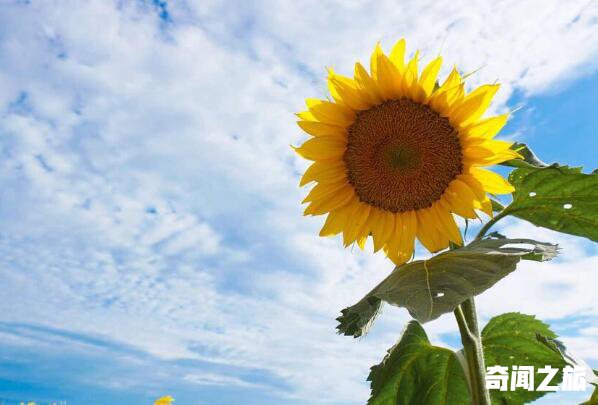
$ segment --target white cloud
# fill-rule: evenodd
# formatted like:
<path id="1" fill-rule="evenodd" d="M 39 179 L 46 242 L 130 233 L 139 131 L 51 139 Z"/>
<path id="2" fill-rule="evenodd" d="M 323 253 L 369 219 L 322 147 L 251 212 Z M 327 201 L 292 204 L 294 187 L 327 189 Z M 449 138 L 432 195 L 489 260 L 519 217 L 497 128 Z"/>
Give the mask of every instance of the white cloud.
<path id="1" fill-rule="evenodd" d="M 183 379 L 190 382 L 194 384 L 203 385 L 217 385 L 231 387 L 229 386 L 234 386 L 248 388 L 268 388 L 258 384 L 253 384 L 238 378 L 222 375 L 210 373 L 204 374 L 188 374 L 183 377 Z"/>
<path id="2" fill-rule="evenodd" d="M 244 7 L 218 2 L 189 1 L 190 7 L 212 32 L 220 38 L 224 27 L 241 30 L 243 26 L 250 28 L 242 40 L 249 43 L 257 54 L 274 63 L 282 52 L 296 64 L 305 64 L 312 72 L 321 73 L 323 64 L 329 64 L 350 73 L 352 64 L 356 55 L 366 62 L 373 43 L 380 40 L 388 47 L 399 37 L 406 36 L 412 48 L 421 48 L 429 59 L 442 50 L 449 67 L 456 62 L 467 72 L 485 66 L 477 76 L 481 80 L 499 80 L 506 84 L 506 94 L 515 87 L 529 93 L 535 93 L 555 84 L 556 79 L 566 79 L 576 69 L 586 70 L 598 46 L 598 42 L 593 34 L 597 9 L 596 3 L 585 1 L 568 2 L 566 6 L 558 1 L 533 2 L 508 1 L 497 4 L 464 1 L 448 2 L 409 2 L 379 1 L 374 4 L 367 1 L 328 1 L 316 2 L 252 2 Z"/>
<path id="3" fill-rule="evenodd" d="M 442 42 L 448 68 L 453 62 L 470 71 L 485 64 L 473 82 L 500 80 L 505 83 L 498 109 L 515 88 L 530 93 L 545 91 L 568 77 L 595 68 L 589 61 L 598 48 L 595 32 L 596 4 L 578 2 L 509 2 L 496 6 L 459 2 L 442 3 L 350 2 L 170 2 L 174 23 L 164 27 L 150 7 L 128 2 L 98 1 L 13 4 L 0 9 L 0 109 L 0 180 L 3 185 L 0 214 L 0 320 L 29 322 L 112 338 L 166 359 L 193 358 L 244 368 L 258 367 L 288 382 L 284 395 L 310 400 L 355 401 L 368 396 L 364 379 L 371 364 L 378 361 L 395 339 L 407 317 L 405 311 L 387 308 L 370 336 L 359 341 L 333 334 L 338 310 L 356 301 L 387 273 L 391 265 L 379 255 L 343 250 L 337 241 L 316 238 L 321 219 L 302 219 L 296 173 L 306 165 L 292 155 L 289 145 L 302 139 L 291 114 L 302 106 L 302 98 L 323 94 L 323 65 L 332 65 L 347 73 L 356 55 L 365 60 L 374 42 L 380 39 L 386 47 L 403 34 L 429 58 L 436 54 Z M 583 311 L 596 316 L 589 280 L 596 255 L 537 268 L 531 265 L 500 284 L 480 300 L 484 315 L 504 310 L 504 293 L 513 298 L 505 306 L 555 318 Z M 429 325 L 432 336 L 456 330 L 449 315 Z M 563 303 L 547 302 L 552 286 L 565 285 Z M 528 286 L 542 274 L 535 296 Z M 577 279 L 561 270 L 568 266 L 576 267 Z M 205 383 L 210 373 L 191 378 Z M 576 242 L 566 242 L 577 255 Z"/>

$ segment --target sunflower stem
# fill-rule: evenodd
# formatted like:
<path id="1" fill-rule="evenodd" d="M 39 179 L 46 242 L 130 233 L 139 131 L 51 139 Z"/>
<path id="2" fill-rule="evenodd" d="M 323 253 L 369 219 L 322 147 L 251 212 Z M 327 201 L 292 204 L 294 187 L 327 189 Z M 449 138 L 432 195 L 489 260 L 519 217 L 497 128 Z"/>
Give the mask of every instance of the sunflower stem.
<path id="1" fill-rule="evenodd" d="M 459 305 L 454 312 L 461 336 L 462 343 L 464 348 L 464 354 L 466 365 L 465 370 L 470 390 L 472 405 L 491 405 L 489 392 L 486 387 L 485 377 L 486 372 L 481 334 L 479 328 L 474 298 L 473 296 Z M 484 225 L 474 239 L 478 240 L 484 237 L 491 227 L 507 215 L 506 210 L 503 210 Z"/>
<path id="2" fill-rule="evenodd" d="M 478 325 L 474 299 L 472 297 L 461 304 L 456 308 L 454 312 L 459 328 L 464 349 L 464 353 L 467 366 L 466 374 L 467 373 L 471 397 L 472 405 L 491 405 L 490 398 L 485 381 L 485 368 L 482 341 Z"/>
<path id="3" fill-rule="evenodd" d="M 507 215 L 508 215 L 508 213 L 506 209 L 504 209 L 494 217 L 487 222 L 480 230 L 476 236 L 475 239 L 476 240 L 483 238 L 491 227 Z"/>

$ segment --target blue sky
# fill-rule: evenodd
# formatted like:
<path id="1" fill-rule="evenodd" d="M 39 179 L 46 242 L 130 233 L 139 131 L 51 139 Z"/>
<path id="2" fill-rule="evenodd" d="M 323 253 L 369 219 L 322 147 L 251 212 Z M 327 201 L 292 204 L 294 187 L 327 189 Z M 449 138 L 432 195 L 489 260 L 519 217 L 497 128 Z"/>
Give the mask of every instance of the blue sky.
<path id="1" fill-rule="evenodd" d="M 67 401 L 71 404 L 150 404 L 157 396 L 171 394 L 179 404 L 268 404 L 363 404 L 368 394 L 366 374 L 394 342 L 409 316 L 402 310 L 387 307 L 370 334 L 360 341 L 336 335 L 334 318 L 386 275 L 392 266 L 383 256 L 341 247 L 339 240 L 316 237 L 322 218 L 302 218 L 299 202 L 305 192 L 296 187 L 305 164 L 288 147 L 303 140 L 292 115 L 303 107 L 303 98 L 325 96 L 324 65 L 348 74 L 355 59 L 365 60 L 378 39 L 387 50 L 398 37 L 406 36 L 411 51 L 418 47 L 427 61 L 441 51 L 445 59 L 444 74 L 456 63 L 464 73 L 482 67 L 471 79 L 472 85 L 499 80 L 502 86 L 493 109 L 497 112 L 517 109 L 503 136 L 529 143 L 545 162 L 559 161 L 593 170 L 597 166 L 598 8 L 595 2 L 582 1 L 510 2 L 477 7 L 468 2 L 321 1 L 287 2 L 157 1 L 5 1 L 0 9 L 0 345 L 0 403 Z M 597 246 L 585 240 L 556 234 L 512 219 L 500 226 L 503 233 L 561 243 L 563 256 L 548 264 L 527 263 L 477 300 L 482 319 L 516 309 L 550 322 L 573 351 L 598 368 Z M 425 326 L 435 343 L 455 347 L 458 341 L 453 318 L 447 315 Z M 573 403 L 583 396 L 562 393 L 542 403 Z"/>

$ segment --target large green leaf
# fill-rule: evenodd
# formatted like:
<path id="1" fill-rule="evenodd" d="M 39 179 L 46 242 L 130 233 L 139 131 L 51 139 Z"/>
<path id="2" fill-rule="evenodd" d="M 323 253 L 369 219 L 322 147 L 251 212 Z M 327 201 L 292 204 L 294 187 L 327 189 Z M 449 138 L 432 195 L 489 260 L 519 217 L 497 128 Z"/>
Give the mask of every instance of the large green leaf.
<path id="1" fill-rule="evenodd" d="M 537 339 L 538 334 L 552 339 L 556 336 L 547 325 L 533 316 L 517 313 L 506 313 L 491 319 L 482 332 L 482 339 L 484 350 L 486 367 L 499 365 L 509 368 L 510 372 L 513 365 L 522 366 L 534 366 L 536 371 L 534 382 L 536 389 L 546 375 L 537 373 L 538 368 L 548 365 L 561 369 L 565 366 L 565 362 L 559 353 Z M 515 391 L 504 391 L 494 390 L 490 391 L 493 404 L 513 405 L 526 403 L 535 400 L 548 392 L 538 391 L 529 391 L 519 387 Z M 555 385 L 559 383 L 562 377 L 560 373 L 549 385 Z"/>
<path id="2" fill-rule="evenodd" d="M 547 167 L 521 167 L 510 173 L 509 180 L 516 190 L 513 194 L 513 202 L 505 209 L 505 213 L 528 221 L 536 225 L 562 232 L 585 237 L 598 242 L 598 173 L 585 174 L 578 168 L 572 168 L 565 166 L 552 165 Z"/>
<path id="3" fill-rule="evenodd" d="M 387 355 L 380 364 L 372 367 L 368 379 L 371 383 L 371 396 L 368 405 L 470 405 L 470 400 L 467 384 L 463 370 L 455 353 L 445 348 L 437 347 L 431 345 L 423 328 L 417 321 L 411 321 L 405 329 L 399 342 L 389 350 Z"/>
<path id="4" fill-rule="evenodd" d="M 341 333 L 357 337 L 365 333 L 379 309 L 382 301 L 407 309 L 413 318 L 423 323 L 437 318 L 444 313 L 451 312 L 461 303 L 471 297 L 481 293 L 514 270 L 521 259 L 538 260 L 549 260 L 557 254 L 557 246 L 528 239 L 488 239 L 473 241 L 470 245 L 441 253 L 427 260 L 419 260 L 396 267 L 393 272 L 360 301 L 353 306 L 342 310 L 337 329 Z"/>

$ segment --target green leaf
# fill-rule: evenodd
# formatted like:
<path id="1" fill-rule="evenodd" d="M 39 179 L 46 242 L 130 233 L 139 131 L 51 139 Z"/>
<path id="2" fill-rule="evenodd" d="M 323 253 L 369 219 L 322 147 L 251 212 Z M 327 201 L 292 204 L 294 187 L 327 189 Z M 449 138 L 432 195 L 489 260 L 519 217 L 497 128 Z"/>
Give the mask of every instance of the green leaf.
<path id="1" fill-rule="evenodd" d="M 503 210 L 504 210 L 505 207 L 498 201 L 494 199 L 490 198 L 492 209 L 495 212 L 499 212 Z"/>
<path id="2" fill-rule="evenodd" d="M 521 259 L 549 260 L 557 254 L 557 246 L 528 239 L 504 239 L 484 239 L 473 242 L 467 246 L 440 253 L 427 260 L 418 260 L 396 267 L 392 273 L 355 305 L 342 310 L 342 315 L 338 318 L 339 324 L 337 328 L 340 333 L 357 337 L 364 334 L 383 301 L 393 305 L 406 308 L 413 318 L 423 323 L 437 318 L 444 313 L 451 312 L 461 303 L 471 297 L 481 293 L 514 270 Z"/>
<path id="3" fill-rule="evenodd" d="M 367 296 L 352 307 L 341 310 L 341 316 L 336 319 L 340 322 L 337 328 L 339 334 L 343 334 L 349 336 L 353 336 L 356 338 L 366 334 L 379 312 L 383 302 L 378 298 L 374 296 Z"/>
<path id="4" fill-rule="evenodd" d="M 598 372 L 590 367 L 586 362 L 569 351 L 565 345 L 560 341 L 552 337 L 544 336 L 539 333 L 536 336 L 538 341 L 559 355 L 563 361 L 573 367 L 580 367 L 585 369 L 586 375 L 586 381 L 596 387 L 593 392 L 592 396 L 586 401 L 579 405 L 598 405 Z"/>
<path id="5" fill-rule="evenodd" d="M 539 159 L 534 153 L 526 144 L 522 143 L 515 142 L 510 149 L 517 151 L 524 159 L 513 159 L 504 162 L 500 164 L 504 166 L 517 167 L 544 167 L 549 166 Z"/>
<path id="6" fill-rule="evenodd" d="M 523 366 L 534 366 L 536 371 L 534 378 L 535 389 L 542 382 L 546 375 L 537 373 L 538 369 L 548 365 L 561 369 L 566 365 L 562 357 L 558 352 L 544 344 L 537 339 L 538 334 L 554 339 L 556 335 L 550 329 L 548 325 L 532 316 L 519 313 L 506 313 L 492 318 L 482 331 L 482 339 L 484 350 L 486 367 L 499 365 L 505 367 L 509 367 L 509 372 L 512 365 Z M 490 390 L 492 403 L 501 404 L 522 404 L 535 400 L 548 392 L 538 391 L 531 391 L 521 388 L 511 391 Z M 562 376 L 560 372 L 549 385 L 557 385 L 561 380 Z"/>
<path id="7" fill-rule="evenodd" d="M 598 387 L 596 388 L 595 388 L 592 395 L 589 400 L 579 405 L 598 405 Z"/>
<path id="8" fill-rule="evenodd" d="M 588 174 L 581 173 L 581 169 L 555 165 L 542 168 L 536 167 L 519 168 L 510 173 L 509 180 L 516 190 L 513 194 L 513 202 L 505 209 L 504 213 L 529 221 L 535 225 L 570 234 L 585 237 L 598 242 L 598 173 Z"/>
<path id="9" fill-rule="evenodd" d="M 569 351 L 563 342 L 550 336 L 545 336 L 540 333 L 538 333 L 536 337 L 538 341 L 557 353 L 563 360 L 566 363 L 573 367 L 577 367 L 585 369 L 586 377 L 586 381 L 591 384 L 598 386 L 598 377 L 595 372 L 585 361 Z"/>
<path id="10" fill-rule="evenodd" d="M 371 395 L 368 405 L 409 405 L 413 404 L 428 405 L 469 405 L 470 401 L 466 378 L 461 365 L 455 353 L 448 349 L 431 345 L 423 328 L 417 321 L 411 321 L 405 329 L 399 342 L 393 346 L 380 364 L 372 367 L 368 379 L 371 383 Z"/>

